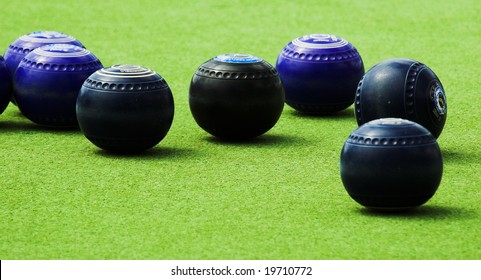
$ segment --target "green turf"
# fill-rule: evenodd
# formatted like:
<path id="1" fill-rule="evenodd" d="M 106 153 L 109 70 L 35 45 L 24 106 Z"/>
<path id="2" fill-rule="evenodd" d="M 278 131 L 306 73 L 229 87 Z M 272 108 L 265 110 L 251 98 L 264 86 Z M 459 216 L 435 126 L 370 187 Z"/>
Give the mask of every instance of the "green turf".
<path id="1" fill-rule="evenodd" d="M 106 65 L 129 63 L 144 65 L 158 71 L 171 86 L 176 104 L 174 123 L 168 135 L 157 147 L 140 155 L 116 156 L 101 151 L 84 138 L 80 131 L 47 130 L 31 123 L 20 115 L 16 107 L 10 105 L 0 118 L 0 259 L 481 259 L 481 188 L 480 107 L 481 2 L 467 0 L 445 1 L 161 1 L 5 1 L 2 5 L 0 53 L 18 37 L 35 30 L 57 30 L 73 35 L 85 44 Z M 264 136 L 247 143 L 231 143 L 219 142 L 200 129 L 193 120 L 188 107 L 188 90 L 190 79 L 197 66 L 215 55 L 228 52 L 245 52 L 261 57 L 273 64 L 282 47 L 293 38 L 310 33 L 330 33 L 338 35 L 354 44 L 363 58 L 366 70 L 382 60 L 395 57 L 413 58 L 427 64 L 443 82 L 448 101 L 448 119 L 444 132 L 438 140 L 444 157 L 445 169 L 439 192 L 425 205 L 410 213 L 385 215 L 367 211 L 353 201 L 343 188 L 339 174 L 340 150 L 349 133 L 357 127 L 351 108 L 331 117 L 304 117 L 286 107 L 278 124 Z"/>

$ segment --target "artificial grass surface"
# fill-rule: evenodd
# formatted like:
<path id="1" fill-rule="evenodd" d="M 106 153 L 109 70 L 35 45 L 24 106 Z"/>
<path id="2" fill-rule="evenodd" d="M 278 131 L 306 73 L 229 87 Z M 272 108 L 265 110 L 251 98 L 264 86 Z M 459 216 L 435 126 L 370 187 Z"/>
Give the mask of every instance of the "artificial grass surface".
<path id="1" fill-rule="evenodd" d="M 20 115 L 17 108 L 11 105 L 0 117 L 0 259 L 481 259 L 481 190 L 480 105 L 481 1 L 428 1 L 161 1 L 9 1 L 2 4 L 0 47 L 1 53 L 19 36 L 37 30 L 57 30 L 73 35 L 88 47 L 107 66 L 120 63 L 140 64 L 155 70 L 165 78 L 173 91 L 176 107 L 173 126 L 165 139 L 155 148 L 139 155 L 119 156 L 103 152 L 86 140 L 79 130 L 48 130 L 31 123 Z M 448 117 L 445 129 L 438 141 L 442 150 L 445 166 L 442 182 L 436 195 L 425 205 L 411 212 L 398 214 L 379 214 L 365 210 L 350 199 L 343 187 L 339 175 L 339 157 L 342 146 L 350 132 L 357 127 L 351 108 L 330 117 L 310 117 L 299 115 L 287 106 L 277 125 L 265 135 L 246 143 L 231 143 L 218 141 L 201 130 L 193 120 L 188 107 L 188 87 L 193 73 L 200 64 L 218 54 L 232 52 L 252 53 L 273 64 L 282 47 L 293 38 L 310 33 L 329 33 L 338 35 L 351 42 L 360 52 L 367 70 L 379 61 L 395 57 L 408 57 L 425 63 L 439 76 L 446 91 L 448 104 Z"/>

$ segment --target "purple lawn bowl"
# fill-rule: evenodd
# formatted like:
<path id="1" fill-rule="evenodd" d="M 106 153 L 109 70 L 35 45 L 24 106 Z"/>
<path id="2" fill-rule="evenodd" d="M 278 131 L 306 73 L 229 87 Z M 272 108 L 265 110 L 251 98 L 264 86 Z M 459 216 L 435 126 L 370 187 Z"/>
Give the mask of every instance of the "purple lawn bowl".
<path id="1" fill-rule="evenodd" d="M 363 62 L 357 50 L 349 42 L 334 35 L 322 34 L 312 34 L 296 38 L 286 45 L 279 55 L 277 61 L 276 66 L 285 89 L 286 103 L 294 109 L 307 114 L 331 114 L 345 109 L 353 104 L 358 83 L 364 74 L 364 67 Z"/>
<path id="2" fill-rule="evenodd" d="M 83 48 L 77 46 L 66 44 L 54 44 L 37 48 L 26 56 L 19 65 L 15 73 L 14 80 L 15 91 L 14 96 L 20 110 L 27 118 L 36 123 L 41 125 L 55 127 L 74 127 L 78 125 L 75 110 L 77 97 L 84 81 L 93 73 L 97 70 L 102 68 L 102 65 L 98 58 L 89 51 Z"/>

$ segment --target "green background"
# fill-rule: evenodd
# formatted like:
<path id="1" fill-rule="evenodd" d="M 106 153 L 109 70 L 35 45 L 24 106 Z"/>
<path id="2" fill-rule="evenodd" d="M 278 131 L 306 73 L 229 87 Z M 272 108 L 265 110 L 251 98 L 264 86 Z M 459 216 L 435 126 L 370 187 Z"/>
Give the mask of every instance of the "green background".
<path id="1" fill-rule="evenodd" d="M 103 152 L 90 143 L 78 130 L 49 130 L 31 123 L 11 104 L 0 117 L 0 259 L 481 259 L 481 147 L 480 96 L 481 78 L 481 2 L 465 0 L 447 1 L 175 1 L 56 1 L 2 1 L 0 52 L 21 35 L 38 30 L 56 30 L 75 36 L 107 66 L 122 63 L 138 64 L 154 69 L 166 79 L 174 94 L 176 110 L 173 125 L 166 138 L 155 148 L 139 155 L 117 156 Z M 309 33 L 326 33 L 335 34 L 351 42 L 360 52 L 367 70 L 380 61 L 395 57 L 405 57 L 418 60 L 429 66 L 440 78 L 448 96 L 448 120 L 439 141 L 444 159 L 443 179 L 435 196 L 425 205 L 407 213 L 381 214 L 365 210 L 347 195 L 339 177 L 339 159 L 341 148 L 349 133 L 357 127 L 351 108 L 329 117 L 306 117 L 286 106 L 278 124 L 265 135 L 247 143 L 229 143 L 218 141 L 199 128 L 192 117 L 188 105 L 188 89 L 191 77 L 199 65 L 215 55 L 233 52 L 250 53 L 274 64 L 281 49 L 292 39 Z"/>

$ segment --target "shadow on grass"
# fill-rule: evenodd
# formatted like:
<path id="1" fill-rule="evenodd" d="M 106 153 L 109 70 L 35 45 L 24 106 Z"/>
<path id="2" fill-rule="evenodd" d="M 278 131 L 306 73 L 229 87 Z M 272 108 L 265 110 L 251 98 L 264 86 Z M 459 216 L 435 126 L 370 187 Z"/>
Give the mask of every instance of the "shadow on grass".
<path id="1" fill-rule="evenodd" d="M 275 146 L 277 147 L 291 145 L 301 145 L 307 141 L 300 137 L 288 135 L 265 134 L 252 139 L 235 141 L 236 140 L 227 140 L 221 139 L 213 136 L 209 136 L 203 137 L 207 142 L 220 145 L 233 146 L 241 146 L 258 147 Z"/>
<path id="2" fill-rule="evenodd" d="M 150 149 L 143 151 L 139 152 L 121 153 L 112 152 L 104 150 L 97 148 L 94 150 L 94 154 L 107 158 L 116 159 L 123 159 L 127 158 L 134 159 L 153 159 L 170 158 L 191 157 L 197 153 L 195 150 L 191 149 L 182 148 L 162 147 L 157 147 L 157 146 Z"/>
<path id="3" fill-rule="evenodd" d="M 41 132 L 54 133 L 71 133 L 80 132 L 80 129 L 78 125 L 71 127 L 62 127 L 46 126 L 37 124 L 31 121 L 26 117 L 17 109 L 16 111 L 10 111 L 6 114 L 10 117 L 6 122 L 4 118 L 0 118 L 0 131 L 14 132 L 21 131 Z M 14 105 L 9 104 L 13 107 Z"/>
<path id="4" fill-rule="evenodd" d="M 320 120 L 325 120 L 346 119 L 355 119 L 354 110 L 352 107 L 350 107 L 346 109 L 341 111 L 330 114 L 309 114 L 301 112 L 296 110 L 291 110 L 287 113 L 293 116 L 307 119 Z"/>
<path id="5" fill-rule="evenodd" d="M 444 162 L 455 163 L 461 163 L 459 164 L 468 163 L 477 163 L 481 162 L 481 152 L 477 151 L 452 150 L 452 149 L 447 150 L 445 149 L 441 149 L 442 155 Z"/>
<path id="6" fill-rule="evenodd" d="M 361 208 L 357 210 L 360 213 L 365 216 L 375 217 L 380 218 L 407 218 L 432 220 L 437 219 L 458 219 L 456 220 L 469 219 L 475 217 L 475 214 L 470 211 L 466 209 L 454 207 L 425 205 L 419 207 L 406 209 L 402 210 L 387 210 L 387 211 L 365 208 Z"/>
<path id="7" fill-rule="evenodd" d="M 0 121 L 0 131 L 3 132 L 41 132 L 59 134 L 69 134 L 80 133 L 80 129 L 78 126 L 72 127 L 51 127 L 39 125 L 29 121 L 27 118 L 23 121 Z"/>

